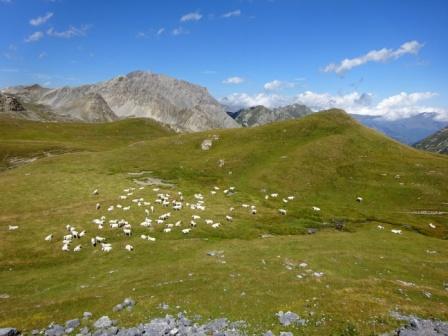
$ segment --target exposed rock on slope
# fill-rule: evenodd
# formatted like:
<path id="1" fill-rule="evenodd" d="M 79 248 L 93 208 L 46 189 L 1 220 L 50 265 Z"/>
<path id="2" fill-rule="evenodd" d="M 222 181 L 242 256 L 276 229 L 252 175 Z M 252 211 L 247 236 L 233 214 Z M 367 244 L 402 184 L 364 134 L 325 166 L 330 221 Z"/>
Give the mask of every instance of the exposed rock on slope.
<path id="1" fill-rule="evenodd" d="M 439 153 L 444 154 L 448 154 L 448 127 L 447 127 L 426 138 L 419 142 L 414 145 L 416 148 Z"/>
<path id="2" fill-rule="evenodd" d="M 258 126 L 277 121 L 299 118 L 312 113 L 312 110 L 307 107 L 303 105 L 297 104 L 292 104 L 294 105 L 289 105 L 272 109 L 269 109 L 261 105 L 238 111 L 236 114 L 237 115 L 235 120 L 239 123 L 244 126 Z"/>
<path id="3" fill-rule="evenodd" d="M 225 113 L 224 109 L 208 92 L 205 88 L 166 76 L 138 71 L 100 83 L 71 88 L 67 87 L 49 90 L 35 87 L 33 89 L 20 87 L 13 88 L 15 94 L 21 95 L 37 103 L 52 107 L 55 111 L 88 121 L 107 121 L 115 119 L 112 113 L 120 117 L 147 117 L 169 125 L 175 129 L 185 131 L 199 131 L 214 128 L 221 128 L 240 127 L 237 123 Z M 103 101 L 98 97 L 102 97 Z"/>

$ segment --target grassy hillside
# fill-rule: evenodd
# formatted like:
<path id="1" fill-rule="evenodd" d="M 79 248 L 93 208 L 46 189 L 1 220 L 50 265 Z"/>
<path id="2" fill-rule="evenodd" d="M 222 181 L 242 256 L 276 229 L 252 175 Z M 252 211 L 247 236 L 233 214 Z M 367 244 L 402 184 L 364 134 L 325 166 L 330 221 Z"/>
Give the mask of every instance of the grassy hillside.
<path id="1" fill-rule="evenodd" d="M 0 307 L 0 325 L 12 325 L 28 329 L 79 316 L 87 309 L 98 316 L 106 314 L 128 324 L 166 313 L 158 308 L 161 303 L 170 304 L 169 314 L 184 310 L 192 315 L 201 314 L 204 318 L 225 316 L 231 319 L 249 321 L 252 332 L 290 330 L 296 334 L 312 335 L 343 334 L 343 330 L 354 327 L 360 335 L 378 334 L 399 325 L 388 314 L 392 310 L 448 320 L 448 293 L 444 287 L 448 277 L 448 203 L 448 157 L 423 152 L 404 146 L 362 126 L 340 111 L 332 110 L 289 121 L 249 129 L 219 130 L 190 134 L 148 133 L 129 130 L 139 126 L 132 121 L 82 127 L 66 135 L 33 131 L 35 124 L 16 125 L 20 132 L 0 132 L 0 137 L 14 141 L 27 140 L 74 144 L 76 139 L 83 139 L 79 152 L 44 158 L 27 165 L 0 173 L 0 183 L 5 191 L 0 194 L 0 290 L 9 296 Z M 169 192 L 173 197 L 182 190 L 187 202 L 195 202 L 193 194 L 202 193 L 205 199 L 206 211 L 186 209 L 176 212 L 156 205 L 152 220 L 170 210 L 173 215 L 168 222 L 182 221 L 182 227 L 164 234 L 165 225 L 155 225 L 150 229 L 139 225 L 145 218 L 144 207 L 139 207 L 130 199 L 142 197 L 153 204 L 158 192 Z M 84 246 L 80 253 L 62 253 L 61 242 L 66 223 L 87 230 L 87 237 L 78 241 Z M 125 238 L 120 230 L 98 229 L 91 221 L 103 215 L 108 219 L 125 218 L 133 225 L 133 237 Z M 310 320 L 306 327 L 281 328 L 273 315 L 280 310 L 291 310 Z M 108 255 L 91 247 L 87 240 L 94 235 L 106 236 L 114 248 Z M 132 312 L 112 313 L 112 307 L 131 295 L 138 303 Z M 161 186 L 157 193 L 151 185 L 140 190 L 134 180 L 158 178 L 174 186 Z M 186 236 L 179 231 L 187 227 L 193 213 L 201 216 L 197 226 Z M 210 151 L 201 150 L 202 140 L 216 138 Z M 119 198 L 128 187 L 137 187 L 126 201 Z M 222 226 L 215 230 L 203 222 L 208 217 Z M 129 211 L 105 209 L 118 204 L 131 206 Z M 148 234 L 156 238 L 155 242 L 141 240 L 140 234 Z M 257 213 L 253 216 L 243 204 L 256 205 Z M 55 233 L 55 242 L 44 242 L 44 236 Z M 128 242 L 136 248 L 131 254 L 123 249 Z M 223 257 L 206 255 L 211 251 L 223 251 Z M 225 195 L 222 190 L 235 187 L 234 195 Z M 270 193 L 279 193 L 279 198 L 264 199 Z M 8 225 L 19 225 L 19 230 L 8 231 Z M 288 210 L 285 217 L 278 213 L 279 207 Z M 318 229 L 316 234 L 306 235 L 309 228 Z M 215 195 L 210 194 L 214 186 L 221 187 Z M 393 234 L 390 229 L 403 230 L 401 235 Z M 286 203 L 281 200 L 289 196 L 296 198 Z M 226 222 L 225 215 L 233 216 L 233 222 Z M 343 230 L 335 229 L 336 224 L 343 224 Z M 313 272 L 324 272 L 322 277 L 315 276 Z M 98 201 L 102 206 L 100 210 L 94 210 Z M 97 187 L 100 195 L 91 195 Z M 364 202 L 355 202 L 359 195 Z M 312 211 L 314 205 L 322 211 Z"/>
<path id="2" fill-rule="evenodd" d="M 58 154 L 66 152 L 85 150 L 92 151 L 105 150 L 125 145 L 137 141 L 149 140 L 155 138 L 172 134 L 170 130 L 155 122 L 147 119 L 127 119 L 112 123 L 93 124 L 73 122 L 63 123 L 53 123 L 39 122 L 15 119 L 0 118 L 0 169 L 10 166 L 9 160 L 15 157 L 24 158 L 41 157 L 48 153 Z"/>

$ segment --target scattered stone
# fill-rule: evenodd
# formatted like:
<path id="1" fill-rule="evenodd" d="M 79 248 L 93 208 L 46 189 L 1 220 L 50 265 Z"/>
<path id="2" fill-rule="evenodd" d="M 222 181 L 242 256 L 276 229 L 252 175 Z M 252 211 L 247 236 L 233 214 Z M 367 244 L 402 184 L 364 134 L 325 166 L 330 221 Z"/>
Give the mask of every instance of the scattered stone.
<path id="1" fill-rule="evenodd" d="M 404 317 L 407 321 L 406 325 L 396 330 L 389 335 L 394 336 L 424 336 L 428 335 L 435 336 L 444 336 L 448 335 L 448 322 L 444 322 L 436 320 L 429 320 L 421 319 L 417 317 L 413 316 L 400 316 L 402 320 Z"/>
<path id="2" fill-rule="evenodd" d="M 103 316 L 97 320 L 94 324 L 94 327 L 97 329 L 103 329 L 111 327 L 113 324 L 111 319 L 107 316 Z"/>
<path id="3" fill-rule="evenodd" d="M 80 333 L 83 335 L 85 335 L 89 334 L 89 330 L 88 327 L 84 327 L 80 329 Z"/>
<path id="4" fill-rule="evenodd" d="M 165 303 L 160 303 L 162 304 L 159 304 L 158 308 L 162 309 L 163 310 L 167 310 L 169 309 L 169 305 Z"/>
<path id="5" fill-rule="evenodd" d="M 300 316 L 293 312 L 289 311 L 285 313 L 283 311 L 279 311 L 276 315 L 278 317 L 279 321 L 283 326 L 296 325 L 304 325 L 306 324 L 306 320 L 300 318 Z"/>
<path id="6" fill-rule="evenodd" d="M 90 312 L 84 312 L 83 314 L 83 318 L 86 319 L 88 319 L 92 317 L 92 313 Z"/>
<path id="7" fill-rule="evenodd" d="M 294 336 L 292 332 L 285 332 L 281 331 L 280 334 L 280 336 Z"/>
<path id="8" fill-rule="evenodd" d="M 316 228 L 308 228 L 307 230 L 307 234 L 314 234 L 318 232 L 318 229 Z"/>
<path id="9" fill-rule="evenodd" d="M 19 332 L 14 328 L 0 328 L 0 336 L 15 336 L 19 334 Z"/>
<path id="10" fill-rule="evenodd" d="M 201 144 L 201 149 L 204 150 L 208 150 L 212 147 L 213 141 L 210 139 L 205 139 Z"/>
<path id="11" fill-rule="evenodd" d="M 62 326 L 57 324 L 53 324 L 55 325 L 51 325 L 45 332 L 45 335 L 48 336 L 61 336 L 65 334 L 65 328 Z"/>
<path id="12" fill-rule="evenodd" d="M 80 324 L 80 320 L 78 319 L 74 319 L 70 320 L 67 320 L 65 324 L 66 328 L 73 328 L 73 329 L 78 327 Z"/>

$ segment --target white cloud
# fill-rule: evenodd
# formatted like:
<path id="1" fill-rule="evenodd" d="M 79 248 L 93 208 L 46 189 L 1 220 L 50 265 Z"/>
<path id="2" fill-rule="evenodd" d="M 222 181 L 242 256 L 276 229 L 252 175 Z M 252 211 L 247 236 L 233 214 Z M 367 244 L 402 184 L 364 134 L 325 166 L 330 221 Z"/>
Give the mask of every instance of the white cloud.
<path id="1" fill-rule="evenodd" d="M 70 26 L 67 30 L 63 31 L 57 31 L 53 28 L 49 28 L 47 31 L 47 35 L 50 36 L 60 38 L 64 38 L 68 39 L 74 37 L 85 36 L 87 33 L 91 26 L 89 25 L 83 25 L 78 28 L 73 26 Z"/>
<path id="2" fill-rule="evenodd" d="M 310 91 L 306 91 L 300 93 L 295 96 L 290 96 L 275 94 L 262 93 L 251 95 L 244 93 L 234 93 L 219 100 L 221 103 L 227 106 L 233 111 L 243 108 L 259 105 L 263 105 L 270 108 L 296 103 L 303 104 L 309 107 L 314 111 L 318 111 L 333 108 L 339 108 L 353 114 L 370 115 L 380 116 L 390 120 L 400 119 L 413 116 L 423 112 L 432 112 L 437 114 L 437 119 L 442 120 L 448 120 L 448 108 L 431 106 L 431 105 L 421 103 L 438 95 L 433 92 L 419 92 L 409 93 L 403 92 L 383 99 L 376 103 L 373 102 L 374 98 L 373 94 L 369 93 L 360 93 L 356 91 L 345 94 L 335 95 L 328 93 L 318 93 Z"/>
<path id="3" fill-rule="evenodd" d="M 43 38 L 44 37 L 44 33 L 40 31 L 37 31 L 28 36 L 25 40 L 25 42 L 29 43 L 32 42 L 36 42 Z"/>
<path id="4" fill-rule="evenodd" d="M 241 15 L 241 10 L 239 9 L 232 11 L 226 13 L 222 15 L 223 18 L 227 18 L 236 17 Z"/>
<path id="5" fill-rule="evenodd" d="M 42 59 L 48 56 L 49 55 L 45 52 L 41 52 L 40 54 L 39 52 L 38 58 L 41 59 Z"/>
<path id="6" fill-rule="evenodd" d="M 296 85 L 294 83 L 277 80 L 273 80 L 264 84 L 264 89 L 268 91 L 274 91 L 283 89 L 288 88 L 292 88 Z"/>
<path id="7" fill-rule="evenodd" d="M 322 70 L 325 72 L 333 72 L 340 75 L 356 67 L 360 66 L 369 62 L 384 62 L 390 59 L 396 59 L 404 55 L 409 54 L 417 54 L 424 45 L 414 40 L 415 41 L 410 41 L 403 44 L 396 50 L 384 48 L 379 50 L 373 50 L 361 56 L 355 58 L 342 60 L 341 62 L 336 64 L 334 63 L 328 65 Z"/>
<path id="8" fill-rule="evenodd" d="M 172 35 L 177 36 L 182 35 L 189 34 L 189 31 L 184 29 L 183 27 L 179 27 L 172 30 Z"/>
<path id="9" fill-rule="evenodd" d="M 51 12 L 49 12 L 44 15 L 45 16 L 40 16 L 36 18 L 32 19 L 31 19 L 29 23 L 34 26 L 38 26 L 45 23 L 46 22 L 55 14 Z"/>
<path id="10" fill-rule="evenodd" d="M 221 99 L 220 100 L 221 104 L 225 105 L 232 111 L 236 111 L 242 108 L 246 108 L 259 105 L 262 105 L 266 107 L 271 108 L 279 106 L 287 105 L 291 103 L 291 98 L 281 95 L 275 94 L 259 93 L 254 95 L 250 95 L 246 93 L 234 93 Z"/>
<path id="11" fill-rule="evenodd" d="M 202 16 L 203 15 L 198 12 L 190 12 L 192 13 L 188 13 L 182 16 L 180 19 L 181 22 L 196 21 L 197 21 L 201 20 Z"/>
<path id="12" fill-rule="evenodd" d="M 236 76 L 234 77 L 230 77 L 222 81 L 223 84 L 240 84 L 244 82 L 245 81 L 244 78 Z"/>
<path id="13" fill-rule="evenodd" d="M 165 28 L 161 27 L 163 28 L 158 29 L 156 33 L 156 35 L 160 36 L 161 35 L 165 32 Z"/>

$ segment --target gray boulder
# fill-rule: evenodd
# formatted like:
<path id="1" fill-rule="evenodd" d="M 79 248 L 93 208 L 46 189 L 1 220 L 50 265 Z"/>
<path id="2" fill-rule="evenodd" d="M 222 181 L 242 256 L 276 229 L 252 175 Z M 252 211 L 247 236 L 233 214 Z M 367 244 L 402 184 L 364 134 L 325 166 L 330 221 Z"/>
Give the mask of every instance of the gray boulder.
<path id="1" fill-rule="evenodd" d="M 65 324 L 66 328 L 73 328 L 73 329 L 78 327 L 80 324 L 80 320 L 78 319 L 74 319 L 70 320 L 67 320 Z"/>
<path id="2" fill-rule="evenodd" d="M 305 320 L 300 318 L 300 316 L 293 312 L 289 311 L 285 313 L 281 311 L 276 314 L 278 318 L 280 323 L 284 326 L 295 325 L 302 325 L 307 324 Z"/>
<path id="3" fill-rule="evenodd" d="M 111 327 L 113 324 L 112 320 L 107 316 L 103 316 L 97 320 L 94 324 L 94 327 L 97 329 L 103 329 Z"/>
<path id="4" fill-rule="evenodd" d="M 14 328 L 0 328 L 0 336 L 15 336 L 19 334 L 19 332 Z"/>
<path id="5" fill-rule="evenodd" d="M 63 326 L 56 324 L 55 324 L 51 326 L 45 331 L 45 335 L 48 336 L 61 336 L 65 334 L 65 329 Z"/>

